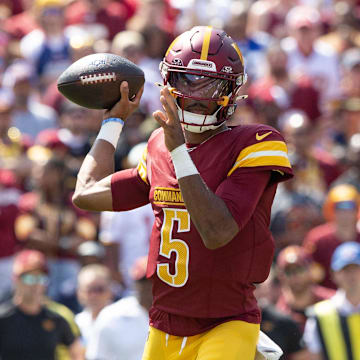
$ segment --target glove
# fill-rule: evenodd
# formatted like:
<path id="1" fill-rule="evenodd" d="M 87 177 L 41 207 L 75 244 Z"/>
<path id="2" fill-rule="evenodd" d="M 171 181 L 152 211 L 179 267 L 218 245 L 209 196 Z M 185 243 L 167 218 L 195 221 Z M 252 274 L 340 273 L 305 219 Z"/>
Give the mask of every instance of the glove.
<path id="1" fill-rule="evenodd" d="M 279 346 L 273 341 L 264 333 L 260 331 L 259 337 L 257 345 L 255 360 L 277 360 L 282 356 L 283 352 Z"/>

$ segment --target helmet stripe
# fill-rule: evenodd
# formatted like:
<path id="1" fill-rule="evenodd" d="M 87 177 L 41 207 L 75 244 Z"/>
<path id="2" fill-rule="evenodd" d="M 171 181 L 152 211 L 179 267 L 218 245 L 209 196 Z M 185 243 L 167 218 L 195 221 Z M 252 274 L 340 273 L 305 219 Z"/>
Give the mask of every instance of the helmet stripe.
<path id="1" fill-rule="evenodd" d="M 207 60 L 210 43 L 211 36 L 212 30 L 212 26 L 208 26 L 205 31 L 204 39 L 201 52 L 201 56 L 200 59 L 203 60 Z"/>
<path id="2" fill-rule="evenodd" d="M 234 48 L 238 55 L 241 61 L 242 65 L 244 65 L 243 57 L 241 52 L 237 44 L 235 42 L 231 44 L 233 48 Z"/>

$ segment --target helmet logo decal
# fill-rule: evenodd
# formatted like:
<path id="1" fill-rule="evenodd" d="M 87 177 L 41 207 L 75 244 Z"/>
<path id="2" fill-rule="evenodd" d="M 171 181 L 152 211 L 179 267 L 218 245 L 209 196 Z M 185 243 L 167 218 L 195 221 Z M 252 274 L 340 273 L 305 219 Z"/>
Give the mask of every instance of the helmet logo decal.
<path id="1" fill-rule="evenodd" d="M 235 42 L 230 45 L 234 48 L 238 55 L 241 61 L 242 65 L 244 65 L 244 62 L 242 54 L 237 44 Z"/>
<path id="2" fill-rule="evenodd" d="M 211 35 L 212 31 L 212 27 L 211 26 L 207 26 L 205 30 L 204 38 L 202 46 L 201 54 L 200 59 L 203 60 L 207 60 L 210 43 Z"/>
<path id="3" fill-rule="evenodd" d="M 198 59 L 192 59 L 189 63 L 187 67 L 189 69 L 195 69 L 211 71 L 215 72 L 217 71 L 215 63 L 211 61 L 207 61 Z"/>
<path id="4" fill-rule="evenodd" d="M 233 73 L 233 68 L 230 66 L 224 66 L 221 71 L 222 72 L 229 73 Z"/>
<path id="5" fill-rule="evenodd" d="M 182 59 L 178 58 L 174 58 L 172 61 L 172 64 L 178 66 L 183 66 L 183 62 Z"/>
<path id="6" fill-rule="evenodd" d="M 179 36 L 175 38 L 172 42 L 167 50 L 166 55 L 165 53 L 165 57 L 167 56 L 174 45 L 179 38 Z"/>

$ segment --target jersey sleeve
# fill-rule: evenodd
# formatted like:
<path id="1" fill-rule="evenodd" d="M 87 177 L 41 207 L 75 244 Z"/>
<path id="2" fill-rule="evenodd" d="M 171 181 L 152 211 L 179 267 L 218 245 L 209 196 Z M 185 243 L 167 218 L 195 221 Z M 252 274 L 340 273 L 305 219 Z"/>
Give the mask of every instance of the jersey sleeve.
<path id="1" fill-rule="evenodd" d="M 270 172 L 266 171 L 245 173 L 236 170 L 233 174 L 220 184 L 216 191 L 216 195 L 222 198 L 226 204 L 230 212 L 239 226 L 240 230 L 245 226 L 251 217 L 270 179 Z"/>
<path id="2" fill-rule="evenodd" d="M 283 181 L 292 177 L 293 175 L 290 162 L 288 156 L 288 152 L 286 144 L 280 133 L 270 127 L 266 127 L 252 135 L 247 143 L 247 145 L 240 150 L 236 159 L 232 167 L 228 172 L 228 176 L 230 176 L 237 170 L 254 171 L 271 170 L 277 181 Z"/>

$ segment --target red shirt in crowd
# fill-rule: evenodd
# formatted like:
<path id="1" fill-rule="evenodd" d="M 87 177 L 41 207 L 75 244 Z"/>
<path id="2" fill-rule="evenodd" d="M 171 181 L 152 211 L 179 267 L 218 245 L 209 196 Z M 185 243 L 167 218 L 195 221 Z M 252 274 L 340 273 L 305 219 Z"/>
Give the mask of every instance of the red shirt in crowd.
<path id="1" fill-rule="evenodd" d="M 327 223 L 317 227 L 310 231 L 304 240 L 303 247 L 311 254 L 312 258 L 318 267 L 319 273 L 320 284 L 329 288 L 336 289 L 336 285 L 331 278 L 331 260 L 334 250 L 343 242 L 336 236 L 336 229 L 334 223 Z M 357 233 L 356 238 L 352 240 L 360 243 L 360 233 Z"/>

